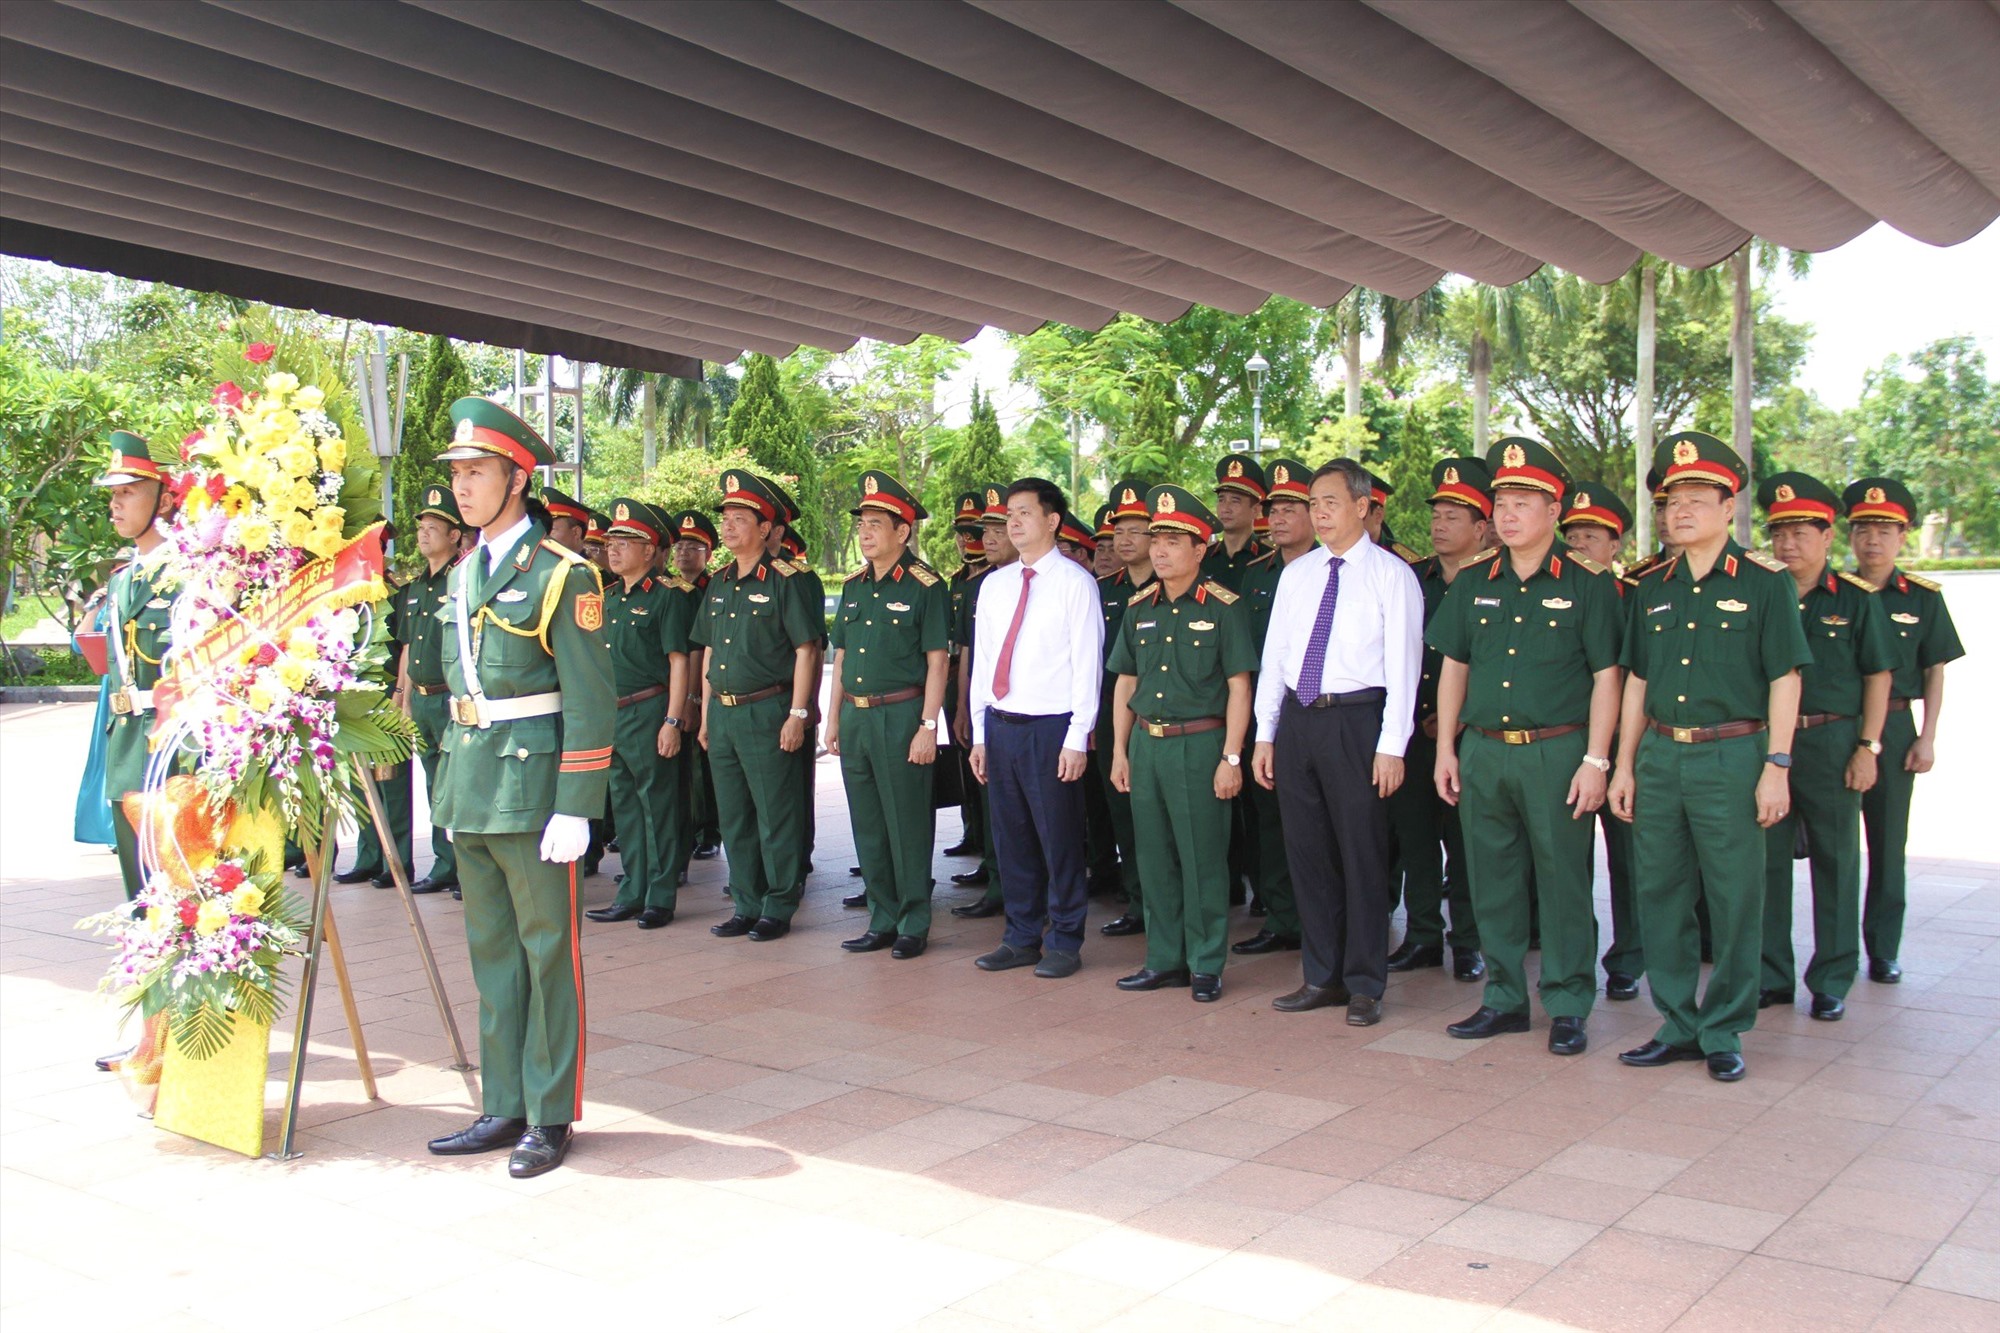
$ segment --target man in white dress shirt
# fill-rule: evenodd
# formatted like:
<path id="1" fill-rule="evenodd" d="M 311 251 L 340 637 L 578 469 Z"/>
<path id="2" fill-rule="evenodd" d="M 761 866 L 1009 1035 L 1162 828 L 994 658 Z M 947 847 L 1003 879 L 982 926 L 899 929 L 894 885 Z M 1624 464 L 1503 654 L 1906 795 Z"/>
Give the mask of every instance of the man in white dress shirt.
<path id="1" fill-rule="evenodd" d="M 986 787 L 1007 922 L 1001 946 L 975 960 L 979 968 L 992 971 L 1032 965 L 1038 977 L 1066 977 L 1078 970 L 1086 909 L 1083 778 L 1099 705 L 1103 628 L 1097 585 L 1091 575 L 1055 548 L 1066 499 L 1058 487 L 1040 478 L 1025 478 L 1007 489 L 1007 533 L 1019 553 L 1018 561 L 993 570 L 980 580 L 970 690 L 973 773 Z"/>
<path id="2" fill-rule="evenodd" d="M 1310 511 L 1318 546 L 1286 565 L 1275 595 L 1256 698 L 1255 781 L 1277 791 L 1302 927 L 1304 984 L 1271 1006 L 1286 1013 L 1345 1004 L 1350 1025 L 1378 1023 L 1386 975 L 1389 904 L 1386 799 L 1404 781 L 1404 756 L 1413 728 L 1415 693 L 1421 668 L 1422 590 L 1408 562 L 1369 540 L 1364 523 L 1371 501 L 1371 477 L 1360 465 L 1341 458 L 1319 468 L 1310 485 Z"/>

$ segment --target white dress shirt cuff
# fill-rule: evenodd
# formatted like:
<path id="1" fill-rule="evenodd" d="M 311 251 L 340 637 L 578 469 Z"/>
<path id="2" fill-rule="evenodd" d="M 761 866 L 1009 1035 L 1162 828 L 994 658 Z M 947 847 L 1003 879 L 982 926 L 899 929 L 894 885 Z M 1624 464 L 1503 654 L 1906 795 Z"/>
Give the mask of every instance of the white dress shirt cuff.
<path id="1" fill-rule="evenodd" d="M 1087 753 L 1090 747 L 1091 729 L 1073 724 L 1065 732 L 1063 748 Z"/>

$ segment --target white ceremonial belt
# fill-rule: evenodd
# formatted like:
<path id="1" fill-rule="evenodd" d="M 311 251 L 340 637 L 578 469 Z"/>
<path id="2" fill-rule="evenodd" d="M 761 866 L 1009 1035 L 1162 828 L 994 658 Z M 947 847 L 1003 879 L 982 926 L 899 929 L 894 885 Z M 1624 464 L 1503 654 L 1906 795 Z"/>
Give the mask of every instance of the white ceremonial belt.
<path id="1" fill-rule="evenodd" d="M 452 696 L 451 711 L 454 721 L 466 726 L 487 727 L 494 723 L 560 713 L 564 697 L 559 691 L 500 699 L 469 696 Z"/>
<path id="2" fill-rule="evenodd" d="M 121 716 L 153 711 L 153 690 L 128 689 L 115 690 L 109 697 L 109 707 L 112 714 Z"/>

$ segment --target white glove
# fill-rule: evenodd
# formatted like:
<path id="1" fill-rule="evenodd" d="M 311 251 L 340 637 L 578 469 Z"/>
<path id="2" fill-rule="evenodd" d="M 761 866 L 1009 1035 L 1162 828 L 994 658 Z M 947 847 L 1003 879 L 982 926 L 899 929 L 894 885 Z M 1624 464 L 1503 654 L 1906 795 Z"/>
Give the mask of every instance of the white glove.
<path id="1" fill-rule="evenodd" d="M 568 863 L 576 861 L 586 853 L 590 840 L 589 820 L 583 817 L 560 814 L 553 814 L 546 828 L 540 847 L 541 860 L 553 863 Z"/>

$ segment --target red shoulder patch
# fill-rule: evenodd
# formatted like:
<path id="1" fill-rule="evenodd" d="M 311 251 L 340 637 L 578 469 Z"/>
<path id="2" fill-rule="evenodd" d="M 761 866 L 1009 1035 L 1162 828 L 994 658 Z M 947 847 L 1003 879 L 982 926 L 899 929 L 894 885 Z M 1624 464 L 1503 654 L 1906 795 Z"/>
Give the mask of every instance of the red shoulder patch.
<path id="1" fill-rule="evenodd" d="M 591 593 L 579 595 L 576 600 L 575 609 L 575 619 L 578 626 L 587 632 L 594 632 L 601 629 L 603 622 L 603 600 L 601 594 Z"/>

